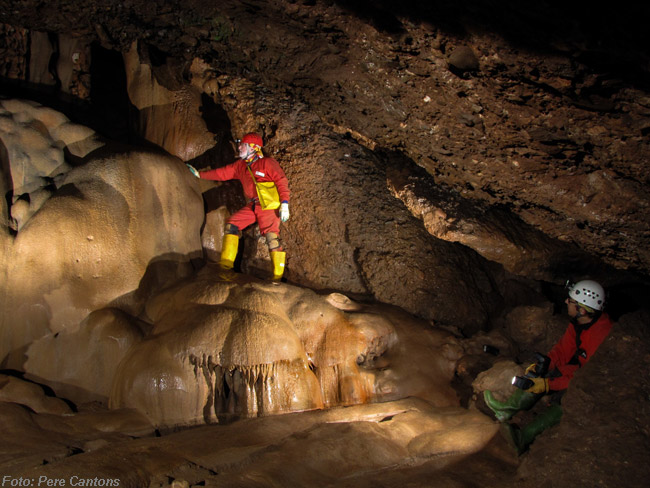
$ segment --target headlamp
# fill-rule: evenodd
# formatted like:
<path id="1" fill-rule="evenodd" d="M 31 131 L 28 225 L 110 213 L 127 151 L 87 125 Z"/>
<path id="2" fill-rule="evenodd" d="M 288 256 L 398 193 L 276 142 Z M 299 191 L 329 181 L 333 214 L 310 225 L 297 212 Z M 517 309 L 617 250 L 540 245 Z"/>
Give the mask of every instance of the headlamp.
<path id="1" fill-rule="evenodd" d="M 524 377 L 525 376 L 514 376 L 512 379 L 512 384 L 516 387 L 523 390 L 526 390 L 534 385 L 534 381 L 532 379 Z"/>

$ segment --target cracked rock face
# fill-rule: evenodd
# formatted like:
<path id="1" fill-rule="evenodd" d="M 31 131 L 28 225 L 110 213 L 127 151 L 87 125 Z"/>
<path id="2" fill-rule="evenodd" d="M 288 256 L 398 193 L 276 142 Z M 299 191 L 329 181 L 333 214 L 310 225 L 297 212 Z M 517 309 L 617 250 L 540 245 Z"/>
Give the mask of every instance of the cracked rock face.
<path id="1" fill-rule="evenodd" d="M 281 232 L 289 257 L 286 277 L 303 285 L 364 295 L 403 307 L 420 316 L 456 325 L 470 334 L 483 327 L 498 307 L 502 270 L 524 278 L 562 284 L 567 278 L 588 276 L 613 284 L 648 272 L 647 177 L 647 91 L 642 84 L 644 51 L 631 36 L 609 36 L 573 11 L 540 6 L 533 15 L 479 2 L 435 7 L 387 2 L 365 9 L 332 2 L 261 2 L 252 7 L 229 1 L 217 5 L 195 1 L 188 10 L 164 2 L 93 7 L 62 19 L 53 11 L 49 20 L 53 49 L 46 49 L 43 20 L 7 7 L 8 19 L 31 29 L 3 26 L 6 55 L 2 71 L 19 83 L 44 83 L 48 57 L 28 57 L 29 44 L 68 56 L 52 73 L 67 95 L 83 81 L 97 93 L 90 106 L 111 105 L 106 121 L 127 121 L 128 129 L 203 169 L 232 161 L 232 140 L 251 129 L 263 133 L 268 154 L 280 160 L 293 189 L 292 220 Z M 268 259 L 254 229 L 249 231 L 243 270 L 267 269 Z M 24 221 L 33 207 L 49 195 L 14 202 L 16 220 Z M 76 38 L 56 33 L 71 22 L 79 26 Z M 229 212 L 237 209 L 238 188 L 234 187 L 227 201 Z M 444 296 L 462 297 L 469 303 L 461 308 Z M 79 101 L 90 102 L 78 89 Z M 417 177 L 416 187 L 404 178 Z M 219 237 L 204 235 L 204 243 Z M 595 19 L 606 13 L 592 10 Z M 614 33 L 621 26 L 607 25 Z"/>

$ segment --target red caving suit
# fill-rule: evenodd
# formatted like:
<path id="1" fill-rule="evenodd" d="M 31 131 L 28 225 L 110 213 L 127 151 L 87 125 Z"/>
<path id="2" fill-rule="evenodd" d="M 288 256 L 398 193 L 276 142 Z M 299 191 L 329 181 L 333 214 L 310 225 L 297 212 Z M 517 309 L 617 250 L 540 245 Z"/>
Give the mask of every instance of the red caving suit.
<path id="1" fill-rule="evenodd" d="M 279 235 L 280 229 L 280 219 L 277 210 L 262 210 L 257 195 L 255 185 L 244 160 L 240 159 L 222 168 L 200 172 L 200 179 L 223 181 L 238 179 L 242 184 L 244 195 L 248 201 L 247 205 L 232 215 L 226 222 L 236 226 L 242 230 L 257 221 L 262 235 L 272 231 Z M 281 202 L 289 202 L 290 194 L 287 177 L 277 161 L 269 157 L 263 157 L 255 160 L 250 166 L 257 182 L 275 182 Z"/>
<path id="2" fill-rule="evenodd" d="M 607 314 L 603 313 L 594 324 L 586 328 L 570 323 L 563 336 L 548 354 L 550 360 L 549 389 L 553 391 L 560 391 L 566 389 L 578 368 L 586 363 L 605 339 L 612 328 L 612 323 Z M 576 341 L 576 331 L 581 329 L 579 351 Z"/>

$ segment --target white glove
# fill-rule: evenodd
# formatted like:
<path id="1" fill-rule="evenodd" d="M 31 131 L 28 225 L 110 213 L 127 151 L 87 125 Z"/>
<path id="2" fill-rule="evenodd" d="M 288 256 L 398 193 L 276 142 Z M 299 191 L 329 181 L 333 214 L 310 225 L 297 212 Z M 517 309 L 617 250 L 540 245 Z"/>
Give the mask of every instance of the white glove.
<path id="1" fill-rule="evenodd" d="M 289 204 L 285 202 L 283 202 L 280 207 L 279 214 L 281 221 L 284 222 L 288 221 L 290 216 L 289 208 Z"/>
<path id="2" fill-rule="evenodd" d="M 199 172 L 191 165 L 187 163 L 185 164 L 195 177 L 200 178 Z"/>

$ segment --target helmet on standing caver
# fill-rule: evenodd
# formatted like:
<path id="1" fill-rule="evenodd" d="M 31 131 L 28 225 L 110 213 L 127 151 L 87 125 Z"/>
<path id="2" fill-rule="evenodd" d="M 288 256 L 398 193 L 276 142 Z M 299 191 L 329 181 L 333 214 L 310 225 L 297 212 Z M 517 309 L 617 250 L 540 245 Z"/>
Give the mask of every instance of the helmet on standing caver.
<path id="1" fill-rule="evenodd" d="M 255 145 L 259 147 L 263 147 L 263 140 L 262 138 L 259 134 L 255 133 L 246 133 L 242 138 L 240 142 L 242 143 L 251 144 Z"/>

